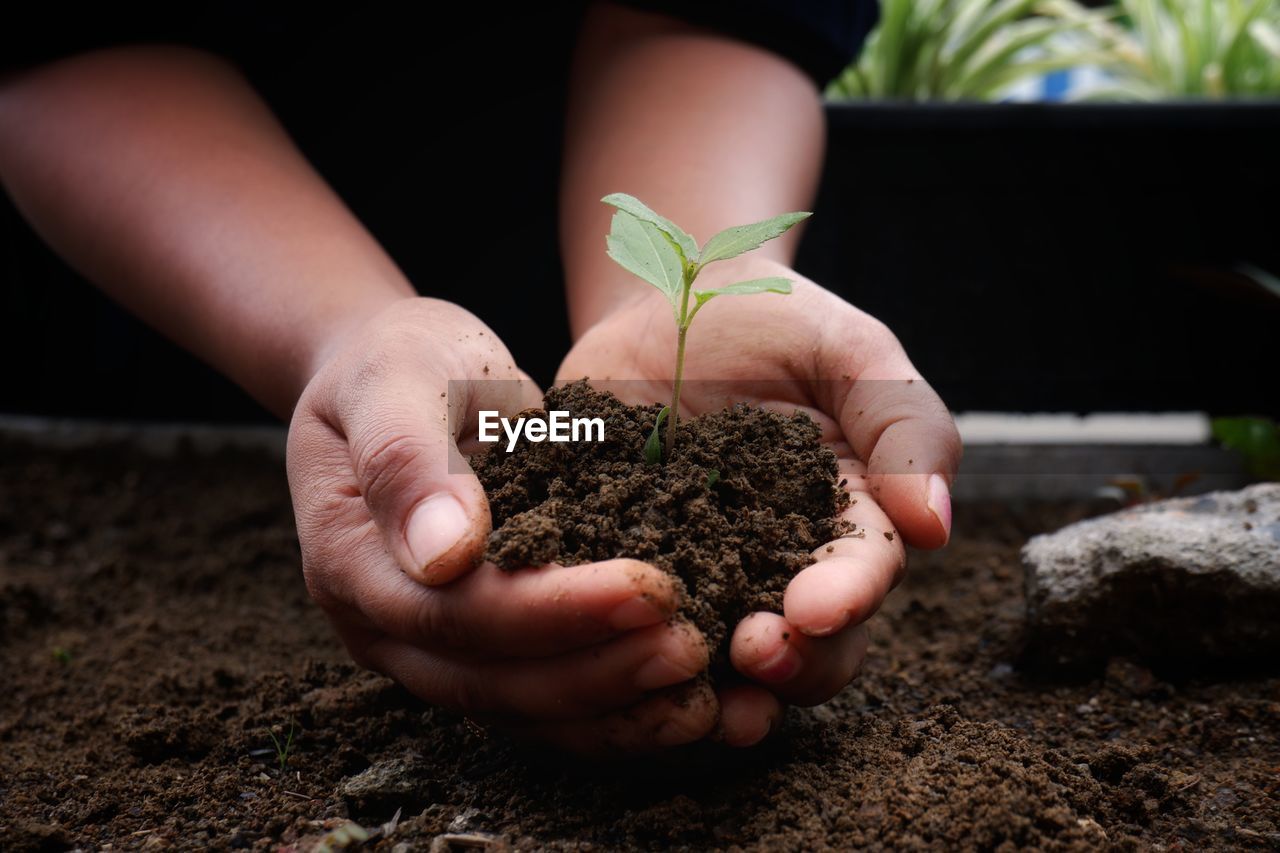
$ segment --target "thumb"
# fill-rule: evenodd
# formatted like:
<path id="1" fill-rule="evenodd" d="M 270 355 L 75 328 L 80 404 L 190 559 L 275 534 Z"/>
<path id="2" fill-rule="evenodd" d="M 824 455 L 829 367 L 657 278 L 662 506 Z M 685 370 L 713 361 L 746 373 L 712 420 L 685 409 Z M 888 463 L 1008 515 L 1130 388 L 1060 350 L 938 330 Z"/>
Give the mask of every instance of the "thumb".
<path id="1" fill-rule="evenodd" d="M 526 378 L 514 380 L 457 381 L 438 388 L 406 376 L 361 389 L 358 404 L 340 407 L 341 428 L 348 440 L 355 475 L 361 494 L 388 550 L 408 576 L 427 585 L 445 584 L 470 570 L 478 562 L 492 525 L 486 493 L 457 446 L 457 433 L 478 409 L 492 409 L 508 414 L 541 402 L 537 386 Z"/>
<path id="2" fill-rule="evenodd" d="M 841 412 L 841 426 L 859 458 L 866 460 L 871 494 L 911 545 L 923 548 L 937 548 L 949 540 L 951 524 L 950 490 L 962 452 L 960 439 L 949 411 L 926 382 L 911 370 L 905 378 L 870 378 L 862 375 L 850 390 Z"/>

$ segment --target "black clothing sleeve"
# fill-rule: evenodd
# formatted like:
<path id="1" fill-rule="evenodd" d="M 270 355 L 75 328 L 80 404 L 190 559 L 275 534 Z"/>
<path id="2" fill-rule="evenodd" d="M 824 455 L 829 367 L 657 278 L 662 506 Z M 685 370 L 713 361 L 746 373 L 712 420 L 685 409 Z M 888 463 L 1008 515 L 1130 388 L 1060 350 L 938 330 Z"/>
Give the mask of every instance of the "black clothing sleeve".
<path id="1" fill-rule="evenodd" d="M 879 9 L 877 0 L 692 0 L 615 0 L 628 7 L 668 15 L 760 46 L 784 57 L 804 71 L 821 90 L 856 58 L 868 34 L 878 21 Z"/>

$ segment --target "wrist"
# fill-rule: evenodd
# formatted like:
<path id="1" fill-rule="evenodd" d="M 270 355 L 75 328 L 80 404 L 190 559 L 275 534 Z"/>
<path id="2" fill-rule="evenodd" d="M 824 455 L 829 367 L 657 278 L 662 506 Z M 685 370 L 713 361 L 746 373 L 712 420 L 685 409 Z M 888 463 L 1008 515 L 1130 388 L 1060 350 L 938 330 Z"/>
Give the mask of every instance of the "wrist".
<path id="1" fill-rule="evenodd" d="M 301 343 L 299 356 L 294 363 L 290 378 L 288 395 L 283 410 L 287 418 L 306 388 L 325 365 L 350 344 L 368 324 L 395 304 L 415 300 L 418 295 L 405 286 L 394 285 L 367 291 L 357 300 L 326 306 L 313 319 L 312 330 Z"/>

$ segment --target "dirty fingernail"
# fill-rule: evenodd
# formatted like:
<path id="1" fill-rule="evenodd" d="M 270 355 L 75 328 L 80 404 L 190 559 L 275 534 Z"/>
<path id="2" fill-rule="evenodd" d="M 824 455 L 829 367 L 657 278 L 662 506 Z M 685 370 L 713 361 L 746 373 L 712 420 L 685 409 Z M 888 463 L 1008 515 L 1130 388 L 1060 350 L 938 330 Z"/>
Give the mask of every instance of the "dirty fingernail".
<path id="1" fill-rule="evenodd" d="M 656 603 L 644 596 L 638 596 L 629 599 L 616 607 L 609 615 L 607 619 L 609 625 L 614 629 L 620 631 L 625 631 L 656 624 L 666 619 L 668 614 L 658 607 Z"/>
<path id="2" fill-rule="evenodd" d="M 784 643 L 779 651 L 763 662 L 754 667 L 756 673 L 761 679 L 774 684 L 780 684 L 790 680 L 798 674 L 802 664 L 802 660 L 798 652 L 788 643 Z"/>
<path id="3" fill-rule="evenodd" d="M 949 541 L 952 521 L 951 499 L 949 489 L 946 482 L 940 474 L 933 474 L 930 478 L 928 486 L 928 499 L 927 506 L 941 524 Z"/>
<path id="4" fill-rule="evenodd" d="M 455 546 L 468 530 L 469 522 L 460 502 L 452 494 L 439 494 L 426 499 L 414 509 L 407 526 L 406 537 L 410 554 L 419 573 L 426 574 L 426 569 Z"/>
<path id="5" fill-rule="evenodd" d="M 711 733 L 719 719 L 719 708 L 714 694 L 706 682 L 694 682 L 689 685 L 675 688 L 667 697 L 672 704 L 672 714 L 661 723 L 654 735 L 654 743 L 661 747 L 674 747 L 702 739 Z"/>
<path id="6" fill-rule="evenodd" d="M 705 737 L 705 733 L 699 732 L 696 726 L 689 722 L 674 722 L 668 721 L 659 728 L 655 734 L 654 739 L 658 746 L 667 748 L 685 745 Z"/>

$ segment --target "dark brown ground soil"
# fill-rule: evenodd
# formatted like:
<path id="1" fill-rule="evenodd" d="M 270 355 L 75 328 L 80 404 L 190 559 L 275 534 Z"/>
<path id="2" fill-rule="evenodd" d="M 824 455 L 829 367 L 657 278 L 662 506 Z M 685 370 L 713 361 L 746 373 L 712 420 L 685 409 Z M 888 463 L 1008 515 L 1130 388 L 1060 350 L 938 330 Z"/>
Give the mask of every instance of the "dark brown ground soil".
<path id="1" fill-rule="evenodd" d="M 563 443 L 522 441 L 510 452 L 496 444 L 472 463 L 490 498 L 494 529 L 486 556 L 508 570 L 554 562 L 573 565 L 626 556 L 652 563 L 677 578 L 684 592 L 683 613 L 702 631 L 714 655 L 724 658 L 730 628 L 757 609 L 781 612 L 783 594 L 792 575 L 813 562 L 810 553 L 839 534 L 835 517 L 850 499 L 837 485 L 837 456 L 819 443 L 819 428 L 803 412 L 790 417 L 744 405 L 680 422 L 673 452 L 659 464 L 646 464 L 643 450 L 662 406 L 632 407 L 581 382 L 550 390 L 544 408 L 565 411 L 572 417 L 598 417 L 604 421 L 603 441 Z M 545 413 L 534 409 L 527 415 L 545 420 Z"/>
<path id="2" fill-rule="evenodd" d="M 1172 684 L 1119 659 L 1092 681 L 1076 684 L 1038 683 L 1016 668 L 1023 601 L 1017 550 L 1028 535 L 1082 517 L 1087 507 L 957 506 L 955 539 L 942 554 L 913 555 L 913 573 L 872 623 L 874 646 L 865 675 L 835 701 L 815 711 L 793 711 L 781 734 L 764 748 L 736 753 L 710 748 L 627 765 L 587 766 L 530 752 L 417 703 L 388 681 L 353 668 L 302 587 L 282 465 L 246 454 L 155 462 L 118 449 L 90 454 L 40 451 L 0 444 L 0 849 L 271 847 L 297 842 L 304 849 L 351 817 L 373 831 L 400 809 L 399 826 L 369 844 L 426 848 L 443 832 L 493 832 L 519 848 L 724 847 L 791 849 L 858 846 L 908 848 L 1280 848 L 1280 678 Z M 291 719 L 299 726 L 285 773 L 278 772 L 267 729 L 286 733 Z"/>

